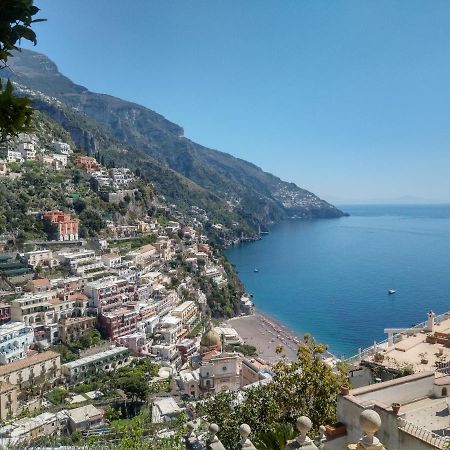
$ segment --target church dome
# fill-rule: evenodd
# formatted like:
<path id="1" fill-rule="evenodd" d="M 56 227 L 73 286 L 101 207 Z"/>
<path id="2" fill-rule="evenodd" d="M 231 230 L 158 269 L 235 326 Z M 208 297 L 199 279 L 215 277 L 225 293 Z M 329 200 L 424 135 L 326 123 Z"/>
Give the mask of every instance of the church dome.
<path id="1" fill-rule="evenodd" d="M 215 349 L 220 350 L 221 348 L 221 339 L 220 335 L 216 332 L 214 330 L 211 324 L 211 322 L 208 326 L 206 331 L 203 335 L 200 342 L 200 347 L 205 351 L 207 351 Z"/>

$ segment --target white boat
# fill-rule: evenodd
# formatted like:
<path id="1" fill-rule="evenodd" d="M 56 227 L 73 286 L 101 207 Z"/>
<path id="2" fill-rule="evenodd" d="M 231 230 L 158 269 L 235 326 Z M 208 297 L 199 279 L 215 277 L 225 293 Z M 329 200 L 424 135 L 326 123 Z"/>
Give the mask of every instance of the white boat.
<path id="1" fill-rule="evenodd" d="M 392 289 L 389 289 L 388 291 L 388 295 L 392 295 L 396 293 L 396 290 Z"/>
<path id="2" fill-rule="evenodd" d="M 255 273 L 259 272 L 259 271 L 256 267 L 254 270 Z"/>

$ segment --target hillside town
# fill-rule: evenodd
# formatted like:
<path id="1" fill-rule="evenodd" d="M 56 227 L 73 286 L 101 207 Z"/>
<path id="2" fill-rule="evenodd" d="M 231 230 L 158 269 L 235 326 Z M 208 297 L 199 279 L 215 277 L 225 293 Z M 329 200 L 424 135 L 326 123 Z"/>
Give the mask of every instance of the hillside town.
<path id="1" fill-rule="evenodd" d="M 144 400 L 150 402 L 153 422 L 165 422 L 189 409 L 190 402 L 223 390 L 237 391 L 245 386 L 271 378 L 271 365 L 255 356 L 246 356 L 239 351 L 244 342 L 233 328 L 213 325 L 206 295 L 199 280 L 215 287 L 218 292 L 229 284 L 229 279 L 220 256 L 201 231 L 175 220 L 161 221 L 148 216 L 134 224 L 107 223 L 109 238 L 82 239 L 79 235 L 79 223 L 72 212 L 59 210 L 39 211 L 40 220 L 48 224 L 49 239 L 25 243 L 26 251 L 14 251 L 6 236 L 1 244 L 0 265 L 1 284 L 0 367 L 0 442 L 10 444 L 29 442 L 39 436 L 63 436 L 77 432 L 89 433 L 108 426 L 107 411 L 128 397 L 125 389 L 120 389 L 112 395 L 102 390 L 100 381 L 108 374 L 147 364 L 150 372 L 144 391 Z M 21 176 L 9 168 L 32 161 L 58 171 L 70 164 L 83 170 L 100 186 L 99 195 L 107 195 L 106 201 L 119 203 L 127 196 L 134 198 L 132 186 L 136 176 L 125 168 L 106 169 L 92 157 L 73 154 L 69 144 L 62 142 L 51 142 L 43 151 L 36 136 L 23 134 L 8 144 L 6 161 L 1 161 L 2 177 Z M 241 315 L 252 315 L 255 309 L 250 297 L 243 292 L 239 309 Z"/>
<path id="2" fill-rule="evenodd" d="M 110 0 L 107 9 L 91 1 L 87 10 L 68 0 L 59 15 L 60 1 L 45 5 L 45 18 L 32 0 L 8 0 L 0 4 L 0 450 L 450 450 L 450 316 L 445 298 L 434 301 L 449 289 L 447 272 L 450 208 L 433 202 L 445 192 L 445 174 L 434 163 L 443 160 L 430 143 L 439 138 L 445 148 L 446 129 L 428 111 L 445 112 L 435 92 L 413 96 L 414 106 L 405 111 L 412 93 L 441 86 L 433 71 L 446 74 L 445 58 L 429 58 L 447 50 L 445 13 L 413 5 L 389 7 L 389 12 L 364 5 L 316 7 L 301 1 L 281 9 L 278 4 L 240 5 L 239 18 L 227 5 L 142 2 L 138 8 Z M 234 156 L 199 144 L 185 136 L 184 129 L 149 107 L 152 102 L 175 115 L 191 114 L 189 134 L 199 134 L 198 122 L 219 144 L 225 134 L 216 125 L 233 125 Z M 332 193 L 332 199 L 388 203 L 406 188 L 421 196 L 400 196 L 408 201 L 432 195 L 415 213 L 404 205 L 360 205 L 347 213 L 295 183 Z M 41 39 L 40 21 L 53 23 L 43 34 L 44 51 L 58 56 L 58 63 L 72 74 L 81 69 L 85 81 L 106 93 L 96 93 L 68 78 L 48 56 L 28 49 Z M 252 153 L 271 168 L 292 178 L 288 182 L 244 159 Z M 245 252 L 245 264 L 233 257 L 245 249 L 257 249 L 257 253 Z M 207 118 L 198 114 L 210 92 Z M 409 164 L 395 154 L 407 147 Z M 262 240 L 268 233 L 272 239 L 247 247 L 241 244 Z M 360 343 L 373 344 L 348 357 Z M 371 340 L 382 333 L 380 322 L 387 337 L 379 342 Z M 392 38 L 386 60 L 385 36 Z M 403 279 L 387 285 L 386 275 Z M 412 133 L 410 124 L 420 123 L 420 132 Z M 116 61 L 126 62 L 126 70 L 118 70 Z M 75 46 L 63 41 L 77 35 Z M 415 314 L 425 308 L 422 323 Z M 429 118 L 412 116 L 423 110 Z"/>
<path id="3" fill-rule="evenodd" d="M 206 212 L 192 205 L 194 220 L 156 196 L 153 201 L 165 216 L 145 214 L 130 220 L 117 215 L 106 221 L 104 230 L 94 237 L 82 237 L 76 211 L 56 209 L 33 211 L 34 219 L 43 222 L 48 238 L 26 240 L 19 249 L 7 234 L 0 240 L 0 343 L 0 444 L 4 446 L 25 445 L 44 439 L 76 445 L 108 431 L 113 420 L 133 418 L 137 412 L 128 410 L 126 402 L 149 406 L 150 422 L 171 434 L 180 417 L 189 419 L 186 448 L 220 448 L 220 431 L 213 426 L 206 435 L 194 432 L 197 421 L 196 404 L 223 392 L 242 392 L 271 382 L 277 362 L 276 345 L 283 345 L 285 356 L 294 361 L 301 339 L 268 318 L 256 315 L 252 297 L 241 290 L 235 319 L 224 321 L 211 304 L 211 292 L 219 296 L 234 281 L 224 259 L 203 230 Z M 447 423 L 437 413 L 448 408 L 447 315 L 437 317 L 430 311 L 426 322 L 411 329 L 386 328 L 388 339 L 346 361 L 348 384 L 337 399 L 338 426 L 327 425 L 317 440 L 306 439 L 311 426 L 306 417 L 298 425 L 300 436 L 311 448 L 338 449 L 358 440 L 359 426 L 354 421 L 372 405 L 375 414 L 364 420 L 374 423 L 388 448 L 443 448 L 447 445 Z M 140 177 L 125 167 L 105 167 L 99 158 L 74 152 L 69 143 L 59 141 L 45 142 L 34 134 L 21 134 L 3 147 L 6 158 L 0 162 L 0 174 L 4 179 L 21 177 L 28 163 L 57 173 L 72 167 L 85 173 L 93 192 L 107 204 L 131 206 L 140 193 L 136 187 Z M 339 361 L 331 354 L 322 357 L 334 369 Z M 251 443 L 248 429 L 240 435 Z M 215 223 L 213 229 L 220 231 L 221 225 Z"/>

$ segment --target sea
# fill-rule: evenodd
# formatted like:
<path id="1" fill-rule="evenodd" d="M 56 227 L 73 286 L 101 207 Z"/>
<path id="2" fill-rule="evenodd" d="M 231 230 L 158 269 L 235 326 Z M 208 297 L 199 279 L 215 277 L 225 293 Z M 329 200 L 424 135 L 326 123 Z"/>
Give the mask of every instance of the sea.
<path id="1" fill-rule="evenodd" d="M 256 242 L 241 244 L 227 250 L 226 255 L 235 266 L 248 292 L 252 294 L 257 309 L 282 323 L 298 334 L 310 333 L 319 342 L 327 344 L 331 352 L 339 357 L 348 357 L 357 353 L 359 348 L 364 348 L 386 338 L 384 328 L 409 327 L 426 320 L 427 312 L 433 310 L 437 315 L 450 310 L 450 205 L 338 205 L 351 216 L 337 219 L 287 220 L 270 227 L 269 233 Z M 388 295 L 388 289 L 396 289 L 395 295 Z"/>

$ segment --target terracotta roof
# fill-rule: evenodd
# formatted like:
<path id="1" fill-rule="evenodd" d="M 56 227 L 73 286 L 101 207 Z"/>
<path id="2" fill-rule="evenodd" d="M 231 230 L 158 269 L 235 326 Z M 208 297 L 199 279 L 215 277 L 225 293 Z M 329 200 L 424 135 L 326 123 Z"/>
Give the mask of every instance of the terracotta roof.
<path id="1" fill-rule="evenodd" d="M 103 258 L 110 259 L 115 259 L 121 257 L 116 253 L 108 253 L 110 254 L 106 254 L 102 255 Z"/>
<path id="2" fill-rule="evenodd" d="M 2 376 L 16 371 L 21 369 L 53 359 L 60 356 L 60 354 L 52 351 L 48 351 L 36 354 L 30 357 L 9 363 L 10 364 L 0 366 L 0 376 Z"/>
<path id="3" fill-rule="evenodd" d="M 157 249 L 151 244 L 146 244 L 148 245 L 141 246 L 139 249 L 139 253 L 143 253 Z"/>
<path id="4" fill-rule="evenodd" d="M 220 355 L 221 353 L 221 352 L 216 350 L 212 350 L 208 352 L 207 352 L 202 355 L 202 361 L 206 362 L 211 360 L 213 358 Z"/>
<path id="5" fill-rule="evenodd" d="M 50 303 L 53 305 L 57 305 L 63 303 L 63 301 L 58 298 L 52 298 L 54 299 L 50 299 L 49 302 Z"/>
<path id="6" fill-rule="evenodd" d="M 45 278 L 39 278 L 41 279 L 36 279 L 29 281 L 35 286 L 42 286 L 49 285 L 50 283 L 49 279 Z"/>
<path id="7" fill-rule="evenodd" d="M 76 294 L 71 294 L 69 295 L 69 299 L 74 300 L 88 300 L 88 298 L 85 294 L 81 293 L 74 293 Z"/>

